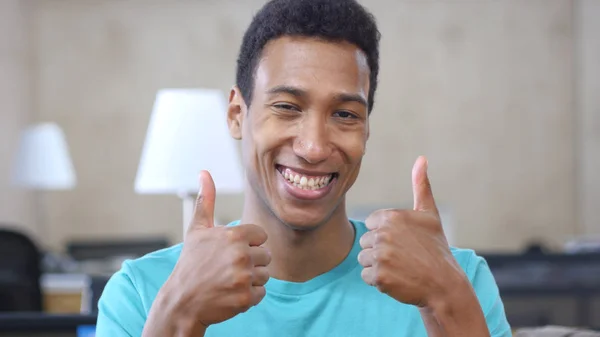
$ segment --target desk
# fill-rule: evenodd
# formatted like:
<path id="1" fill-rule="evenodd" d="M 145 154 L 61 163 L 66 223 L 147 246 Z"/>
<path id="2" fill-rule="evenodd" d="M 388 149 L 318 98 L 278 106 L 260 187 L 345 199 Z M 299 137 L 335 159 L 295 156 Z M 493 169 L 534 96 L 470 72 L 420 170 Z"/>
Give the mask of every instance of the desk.
<path id="1" fill-rule="evenodd" d="M 77 329 L 81 326 L 96 325 L 96 315 L 60 315 L 37 313 L 2 313 L 0 316 L 0 336 L 13 337 L 34 337 L 38 336 L 51 337 L 77 337 Z"/>
<path id="2" fill-rule="evenodd" d="M 507 254 L 483 255 L 487 261 L 499 287 L 509 320 L 513 326 L 529 326 L 552 325 L 588 327 L 600 327 L 600 253 L 582 253 L 578 254 L 534 254 L 512 255 Z"/>

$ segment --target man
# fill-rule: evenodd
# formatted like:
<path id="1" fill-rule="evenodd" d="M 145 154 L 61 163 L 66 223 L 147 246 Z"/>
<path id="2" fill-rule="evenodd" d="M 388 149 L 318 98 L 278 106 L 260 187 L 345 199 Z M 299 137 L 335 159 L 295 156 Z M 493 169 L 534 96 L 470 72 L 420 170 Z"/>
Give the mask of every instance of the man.
<path id="1" fill-rule="evenodd" d="M 275 0 L 266 4 L 254 18 L 244 37 L 238 61 L 236 85 L 229 94 L 228 123 L 231 135 L 241 141 L 247 182 L 242 219 L 225 227 L 213 227 L 215 187 L 208 171 L 200 174 L 201 187 L 193 220 L 182 244 L 125 263 L 109 282 L 100 301 L 97 333 L 98 337 L 143 336 L 296 336 L 507 337 L 511 335 L 497 287 L 485 261 L 470 250 L 450 248 L 444 236 L 427 175 L 427 161 L 422 157 L 417 159 L 412 173 L 414 210 L 381 210 L 374 213 L 364 223 L 347 219 L 344 197 L 357 178 L 369 135 L 369 116 L 373 106 L 379 65 L 379 34 L 373 17 L 354 0 Z"/>

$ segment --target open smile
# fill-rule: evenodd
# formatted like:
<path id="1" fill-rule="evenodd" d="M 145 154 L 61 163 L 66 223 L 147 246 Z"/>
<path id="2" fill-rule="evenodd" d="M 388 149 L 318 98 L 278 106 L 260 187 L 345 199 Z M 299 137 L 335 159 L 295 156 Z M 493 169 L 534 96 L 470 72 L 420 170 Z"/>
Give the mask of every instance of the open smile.
<path id="1" fill-rule="evenodd" d="M 324 197 L 331 189 L 334 184 L 337 180 L 338 173 L 311 172 L 310 171 L 292 168 L 281 165 L 276 165 L 276 168 L 285 184 L 286 190 L 296 198 L 307 200 L 315 200 Z"/>

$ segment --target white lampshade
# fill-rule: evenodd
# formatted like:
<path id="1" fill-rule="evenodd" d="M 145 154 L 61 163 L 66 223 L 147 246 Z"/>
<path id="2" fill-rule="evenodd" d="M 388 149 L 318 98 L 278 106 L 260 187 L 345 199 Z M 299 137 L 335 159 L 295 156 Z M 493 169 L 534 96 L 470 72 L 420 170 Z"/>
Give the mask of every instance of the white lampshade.
<path id="1" fill-rule="evenodd" d="M 217 90 L 199 89 L 165 89 L 158 92 L 149 125 L 135 183 L 135 192 L 145 194 L 176 194 L 181 196 L 197 194 L 199 186 L 198 175 L 201 170 L 208 170 L 212 175 L 218 193 L 239 193 L 243 191 L 243 171 L 234 140 L 229 134 L 226 118 L 227 103 L 223 92 Z"/>
<path id="2" fill-rule="evenodd" d="M 18 186 L 32 189 L 53 190 L 59 190 L 72 189 L 76 184 L 76 177 L 69 153 L 69 150 L 63 133 L 59 126 L 53 123 L 45 123 L 32 126 L 26 129 L 22 134 L 13 169 L 12 183 Z"/>

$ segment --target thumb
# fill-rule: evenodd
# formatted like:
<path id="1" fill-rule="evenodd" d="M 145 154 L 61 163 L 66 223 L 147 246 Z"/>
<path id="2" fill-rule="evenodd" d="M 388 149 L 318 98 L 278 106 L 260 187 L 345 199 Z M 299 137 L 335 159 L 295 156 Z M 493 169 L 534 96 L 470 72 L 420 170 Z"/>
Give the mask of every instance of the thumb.
<path id="1" fill-rule="evenodd" d="M 216 191 L 214 182 L 209 172 L 207 171 L 201 171 L 199 177 L 199 193 L 197 197 L 193 216 L 191 225 L 188 227 L 191 229 L 195 227 L 211 228 L 214 227 L 214 219 L 215 199 Z"/>
<path id="2" fill-rule="evenodd" d="M 417 158 L 412 171 L 412 181 L 414 204 L 414 210 L 432 213 L 439 217 L 438 210 L 433 195 L 427 172 L 428 164 L 427 160 L 423 155 Z"/>

